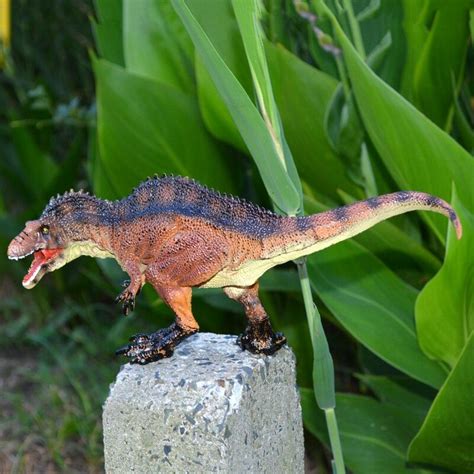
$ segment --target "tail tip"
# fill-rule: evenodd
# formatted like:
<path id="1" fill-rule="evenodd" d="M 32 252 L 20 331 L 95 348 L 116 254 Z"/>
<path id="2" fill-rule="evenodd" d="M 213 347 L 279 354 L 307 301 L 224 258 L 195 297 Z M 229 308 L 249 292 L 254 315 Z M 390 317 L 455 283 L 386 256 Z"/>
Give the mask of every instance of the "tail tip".
<path id="1" fill-rule="evenodd" d="M 455 229 L 456 235 L 458 240 L 462 238 L 462 232 L 463 234 L 462 225 L 455 211 L 451 208 L 449 211 L 449 217 Z"/>

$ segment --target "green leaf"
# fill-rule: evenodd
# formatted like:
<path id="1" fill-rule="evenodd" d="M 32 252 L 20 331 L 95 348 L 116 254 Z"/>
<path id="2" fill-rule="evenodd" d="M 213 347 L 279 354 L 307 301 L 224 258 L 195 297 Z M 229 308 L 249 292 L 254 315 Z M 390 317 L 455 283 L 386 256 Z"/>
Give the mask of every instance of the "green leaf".
<path id="1" fill-rule="evenodd" d="M 169 2 L 163 2 L 159 0 L 148 1 L 145 5 L 137 6 L 136 0 L 124 0 L 123 11 L 123 39 L 125 63 L 127 70 L 176 87 L 190 93 L 194 91 L 193 63 L 194 51 L 193 46 L 180 20 Z"/>
<path id="2" fill-rule="evenodd" d="M 281 143 L 281 130 L 279 126 L 278 111 L 274 99 L 263 44 L 261 32 L 261 27 L 259 23 L 259 14 L 256 0 L 250 0 L 244 1 L 232 0 L 233 9 L 238 23 L 252 77 L 254 88 L 256 92 L 260 110 L 265 119 L 267 126 L 271 126 L 274 130 L 276 141 Z"/>
<path id="3" fill-rule="evenodd" d="M 244 153 L 249 154 L 248 150 L 227 108 L 203 63 L 203 62 L 198 54 L 195 58 L 196 78 L 198 90 L 199 103 L 202 116 L 207 128 L 217 138 L 233 146 Z"/>
<path id="4" fill-rule="evenodd" d="M 368 397 L 342 394 L 337 394 L 336 399 L 339 429 L 345 461 L 354 474 L 386 474 L 419 473 L 423 471 L 406 468 L 406 451 L 411 438 L 417 429 L 417 423 L 403 408 L 393 405 L 379 402 Z M 304 423 L 307 429 L 327 445 L 328 439 L 322 412 L 316 408 L 312 391 L 308 389 L 300 389 Z"/>
<path id="5" fill-rule="evenodd" d="M 316 194 L 338 199 L 337 190 L 341 188 L 352 194 L 361 196 L 358 188 L 348 177 L 343 162 L 334 152 L 329 143 L 324 130 L 324 120 L 325 112 L 338 83 L 328 75 L 306 64 L 297 57 L 283 48 L 266 43 L 266 51 L 275 98 L 281 117 L 286 138 L 290 147 L 301 178 L 307 183 Z"/>
<path id="6" fill-rule="evenodd" d="M 232 0 L 234 11 L 237 19 L 247 58 L 252 75 L 253 85 L 257 98 L 260 112 L 264 120 L 273 142 L 274 148 L 290 179 L 298 193 L 301 207 L 302 195 L 301 183 L 293 159 L 291 151 L 286 142 L 279 113 L 274 98 L 263 42 L 263 34 L 259 19 L 260 14 L 258 0 L 252 0 L 245 2 L 237 0 Z"/>
<path id="7" fill-rule="evenodd" d="M 380 10 L 381 4 L 381 0 L 370 0 L 366 6 L 357 14 L 356 18 L 359 23 L 363 22 L 371 18 Z"/>
<path id="8" fill-rule="evenodd" d="M 456 78 L 456 83 L 464 67 L 467 48 L 469 9 L 472 5 L 472 0 L 458 0 L 454 2 L 446 2 L 430 1 L 425 3 L 420 11 L 416 11 L 416 7 L 405 5 L 409 11 L 414 11 L 419 14 L 413 23 L 409 22 L 411 28 L 420 30 L 417 34 L 413 34 L 416 42 L 422 40 L 422 43 L 416 46 L 417 51 L 415 67 L 409 69 L 410 76 L 405 75 L 405 84 L 411 81 L 411 92 L 408 96 L 415 106 L 439 126 L 445 128 L 447 124 L 449 111 L 453 103 L 453 99 L 451 85 L 452 77 Z M 426 25 L 430 22 L 430 27 Z"/>
<path id="9" fill-rule="evenodd" d="M 463 145 L 466 150 L 472 154 L 474 154 L 474 130 L 471 125 L 465 113 L 461 104 L 461 97 L 457 97 L 455 84 L 453 84 L 454 104 L 454 123 L 458 131 L 459 135 L 458 141 Z M 470 95 L 469 91 L 467 87 L 465 87 L 466 93 L 466 97 Z M 465 102 L 469 102 L 469 98 L 468 100 Z"/>
<path id="10" fill-rule="evenodd" d="M 335 33 L 343 50 L 345 60 L 361 116 L 367 131 L 385 165 L 401 188 L 428 192 L 440 196 L 446 200 L 450 199 L 452 181 L 456 183 L 459 196 L 466 206 L 474 207 L 474 187 L 470 178 L 474 176 L 474 159 L 448 135 L 441 130 L 372 72 L 358 55 L 328 8 L 320 1 L 324 13 L 332 19 Z M 427 220 L 440 240 L 444 242 L 447 220 L 425 212 L 422 217 Z"/>
<path id="11" fill-rule="evenodd" d="M 27 128 L 21 127 L 10 127 L 11 139 L 14 144 L 19 167 L 18 174 L 21 180 L 24 181 L 27 188 L 35 199 L 43 199 L 49 196 L 45 196 L 45 192 L 49 191 L 51 186 L 58 174 L 59 168 L 55 161 L 48 155 L 42 151 L 35 141 L 34 137 Z"/>
<path id="12" fill-rule="evenodd" d="M 352 94 L 347 98 L 345 97 L 342 85 L 341 83 L 335 91 L 326 111 L 325 118 L 325 131 L 331 145 L 336 152 L 346 161 L 348 170 L 354 181 L 359 184 L 362 184 L 360 160 L 361 154 L 361 147 L 364 137 L 364 131 L 353 99 Z"/>
<path id="13" fill-rule="evenodd" d="M 268 193 L 278 208 L 288 214 L 296 214 L 301 205 L 299 195 L 287 174 L 286 169 L 275 150 L 271 136 L 266 127 L 264 121 L 242 86 L 225 63 L 183 0 L 173 0 L 173 6 L 183 22 L 207 70 L 210 74 L 249 150 L 256 163 Z"/>
<path id="14" fill-rule="evenodd" d="M 472 472 L 474 468 L 474 387 L 474 334 L 472 332 L 456 365 L 451 372 L 433 403 L 423 425 L 411 444 L 408 453 L 410 461 L 433 464 L 458 471 Z"/>
<path id="15" fill-rule="evenodd" d="M 471 8 L 469 15 L 469 25 L 471 40 L 474 40 L 474 10 L 472 9 Z"/>
<path id="16" fill-rule="evenodd" d="M 98 50 L 101 56 L 109 61 L 122 66 L 124 65 L 124 61 L 122 37 L 122 13 L 123 7 L 122 0 L 96 0 L 95 3 L 98 21 L 92 21 L 93 30 Z"/>
<path id="17" fill-rule="evenodd" d="M 428 359 L 419 348 L 417 340 L 413 312 L 417 291 L 405 283 L 380 262 L 375 256 L 353 241 L 345 241 L 312 255 L 308 260 L 309 273 L 313 287 L 318 295 L 339 321 L 354 337 L 381 358 L 405 373 L 433 387 L 440 387 L 445 377 L 445 373 L 437 363 Z"/>
<path id="18" fill-rule="evenodd" d="M 94 68 L 97 84 L 98 120 L 98 136 L 100 167 L 101 172 L 98 177 L 105 175 L 105 179 L 94 183 L 98 192 L 105 197 L 117 197 L 129 193 L 136 184 L 148 175 L 165 172 L 194 177 L 204 183 L 222 190 L 231 192 L 235 189 L 229 168 L 221 149 L 209 135 L 204 128 L 195 99 L 182 92 L 175 87 L 133 74 L 104 60 L 94 60 Z M 109 189 L 109 183 L 113 184 L 113 189 Z"/>
<path id="19" fill-rule="evenodd" d="M 320 313 L 313 301 L 311 291 L 311 283 L 309 279 L 306 263 L 299 262 L 298 267 L 303 297 L 313 351 L 313 380 L 314 394 L 319 407 L 324 410 L 333 410 L 335 407 L 335 390 L 334 365 L 322 324 Z"/>
<path id="20" fill-rule="evenodd" d="M 434 278 L 429 281 L 419 295 L 416 304 L 416 320 L 420 344 L 422 348 L 429 357 L 439 359 L 453 366 L 464 346 L 468 337 L 474 329 L 474 216 L 454 193 L 453 202 L 463 226 L 463 237 L 459 242 L 450 226 L 448 233 L 448 241 L 445 259 L 441 269 Z"/>
<path id="21" fill-rule="evenodd" d="M 411 417 L 415 417 L 420 427 L 431 405 L 431 400 L 409 390 L 396 382 L 389 377 L 363 374 L 358 374 L 357 378 L 363 381 L 375 394 L 382 402 L 394 405 L 407 411 Z"/>
<path id="22" fill-rule="evenodd" d="M 372 10 L 370 16 L 365 16 L 362 20 L 358 18 L 361 23 L 361 31 L 367 53 L 367 61 L 371 68 L 377 71 L 381 78 L 393 87 L 397 89 L 400 82 L 402 69 L 404 64 L 406 53 L 406 44 L 404 32 L 405 22 L 402 1 L 390 1 L 370 0 L 368 7 L 371 5 L 377 9 Z M 359 2 L 354 2 L 354 8 L 357 8 Z M 364 12 L 361 10 L 357 17 Z"/>
<path id="23" fill-rule="evenodd" d="M 223 60 L 249 95 L 253 95 L 253 88 L 251 75 L 244 48 L 237 24 L 230 1 L 217 2 L 213 0 L 193 0 L 186 3 Z M 198 95 L 202 114 L 207 127 L 216 137 L 234 146 L 245 153 L 249 152 L 229 112 L 227 107 L 198 54 L 196 54 L 195 63 Z M 213 15 L 208 14 L 209 10 L 213 10 Z"/>

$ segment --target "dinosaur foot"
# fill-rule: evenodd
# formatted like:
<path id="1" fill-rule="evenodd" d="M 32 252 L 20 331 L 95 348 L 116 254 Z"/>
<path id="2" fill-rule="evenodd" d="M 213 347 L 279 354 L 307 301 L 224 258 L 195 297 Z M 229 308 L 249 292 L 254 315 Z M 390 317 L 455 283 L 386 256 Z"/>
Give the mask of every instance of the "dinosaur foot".
<path id="1" fill-rule="evenodd" d="M 280 349 L 286 342 L 286 337 L 281 333 L 274 333 L 269 320 L 266 319 L 258 323 L 249 323 L 244 333 L 239 336 L 236 343 L 244 350 L 247 350 L 253 353 L 271 355 Z"/>
<path id="2" fill-rule="evenodd" d="M 172 355 L 177 344 L 187 337 L 198 331 L 187 331 L 178 326 L 175 322 L 170 326 L 150 334 L 138 334 L 130 338 L 130 343 L 117 350 L 115 355 L 123 355 L 127 356 L 132 364 L 137 363 L 142 365 L 168 357 Z"/>

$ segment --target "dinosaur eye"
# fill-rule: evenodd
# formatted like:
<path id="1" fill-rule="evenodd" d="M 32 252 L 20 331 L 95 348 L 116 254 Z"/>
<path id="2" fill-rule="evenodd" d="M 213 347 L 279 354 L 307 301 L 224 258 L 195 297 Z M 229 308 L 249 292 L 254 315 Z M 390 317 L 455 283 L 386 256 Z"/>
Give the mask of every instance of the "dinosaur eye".
<path id="1" fill-rule="evenodd" d="M 49 226 L 45 225 L 41 226 L 41 233 L 44 235 L 48 235 L 49 233 Z"/>

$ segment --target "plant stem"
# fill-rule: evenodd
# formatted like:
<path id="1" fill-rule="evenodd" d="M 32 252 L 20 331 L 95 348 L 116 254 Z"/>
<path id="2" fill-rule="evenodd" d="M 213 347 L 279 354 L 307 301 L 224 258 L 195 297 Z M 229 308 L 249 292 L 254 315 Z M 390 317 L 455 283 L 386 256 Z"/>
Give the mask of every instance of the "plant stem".
<path id="1" fill-rule="evenodd" d="M 324 410 L 328 429 L 331 447 L 334 458 L 334 472 L 337 474 L 345 472 L 345 469 L 342 452 L 336 416 L 334 409 L 328 409 Z"/>
<path id="2" fill-rule="evenodd" d="M 329 434 L 331 448 L 334 458 L 333 466 L 335 474 L 344 474 L 345 470 L 336 419 L 335 410 L 334 368 L 324 332 L 321 323 L 321 317 L 313 300 L 310 282 L 305 261 L 301 259 L 297 263 L 301 287 L 314 354 L 313 382 L 315 397 L 320 408 L 324 410 Z"/>
<path id="3" fill-rule="evenodd" d="M 352 5 L 352 0 L 343 0 L 344 9 L 347 13 L 347 15 L 355 47 L 360 56 L 365 60 L 366 55 L 361 33 L 358 22 L 355 16 Z"/>
<path id="4" fill-rule="evenodd" d="M 351 89 L 348 77 L 346 72 L 345 65 L 340 55 L 336 55 L 338 56 L 335 56 L 335 60 L 342 85 L 344 93 L 344 95 L 347 101 L 350 99 L 351 93 Z"/>
<path id="5" fill-rule="evenodd" d="M 311 339 L 312 341 L 314 337 L 314 325 L 312 320 L 315 306 L 312 295 L 311 287 L 309 277 L 307 271 L 307 267 L 305 262 L 298 262 L 297 265 L 299 276 L 301 289 L 303 297 L 304 305 L 308 323 Z M 319 317 L 319 311 L 318 314 Z"/>

